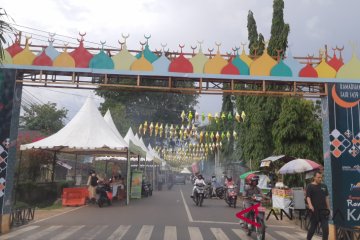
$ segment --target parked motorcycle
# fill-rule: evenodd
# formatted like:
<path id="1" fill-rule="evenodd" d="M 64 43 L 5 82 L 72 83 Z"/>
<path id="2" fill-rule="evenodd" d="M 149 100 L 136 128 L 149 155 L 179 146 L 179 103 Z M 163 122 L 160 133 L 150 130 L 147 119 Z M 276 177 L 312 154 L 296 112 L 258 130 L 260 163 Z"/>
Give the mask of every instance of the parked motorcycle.
<path id="1" fill-rule="evenodd" d="M 199 183 L 195 185 L 195 188 L 193 200 L 195 202 L 196 206 L 202 206 L 204 197 L 204 193 L 205 185 L 201 183 Z"/>
<path id="2" fill-rule="evenodd" d="M 104 182 L 99 182 L 97 188 L 96 187 L 96 192 L 98 195 L 97 203 L 99 207 L 102 207 L 106 202 L 109 206 L 112 204 L 112 200 L 113 196 L 112 197 L 112 192 L 111 188 L 109 184 Z"/>
<path id="3" fill-rule="evenodd" d="M 220 199 L 224 199 L 225 194 L 225 190 L 223 186 L 222 186 L 218 183 L 214 183 L 208 182 L 205 188 L 204 198 L 209 198 L 216 197 Z M 215 192 L 214 190 L 215 187 Z"/>
<path id="4" fill-rule="evenodd" d="M 230 185 L 226 188 L 226 191 L 225 202 L 230 206 L 228 207 L 232 207 L 236 208 L 237 201 L 237 197 L 236 186 L 234 185 Z"/>
<path id="5" fill-rule="evenodd" d="M 265 220 L 265 212 L 266 208 L 262 206 L 261 205 L 263 198 L 261 195 L 255 194 L 252 199 L 256 203 L 254 204 L 260 203 L 260 206 L 258 208 L 258 214 L 256 217 L 254 210 L 251 210 L 249 214 L 249 219 L 250 219 L 254 222 L 259 224 L 261 226 L 257 226 L 250 224 L 248 224 L 248 230 L 247 235 L 250 236 L 251 236 L 252 232 L 255 232 L 256 234 L 257 240 L 264 240 L 265 238 L 265 230 L 266 228 L 264 218 Z"/>

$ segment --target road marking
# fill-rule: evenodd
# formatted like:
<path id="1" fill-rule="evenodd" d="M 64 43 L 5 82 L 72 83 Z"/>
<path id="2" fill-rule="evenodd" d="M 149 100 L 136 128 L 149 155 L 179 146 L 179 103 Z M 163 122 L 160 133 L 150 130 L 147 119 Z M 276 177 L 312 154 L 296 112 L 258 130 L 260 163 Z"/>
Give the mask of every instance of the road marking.
<path id="1" fill-rule="evenodd" d="M 130 228 L 130 225 L 120 225 L 107 240 L 118 240 L 122 239 L 122 238 Z"/>
<path id="2" fill-rule="evenodd" d="M 203 223 L 218 224 L 226 224 L 235 225 L 239 225 L 239 223 L 235 222 L 225 222 L 213 221 L 199 220 L 195 220 L 192 222 L 197 223 Z"/>
<path id="3" fill-rule="evenodd" d="M 93 227 L 90 231 L 86 231 L 86 234 L 77 240 L 88 240 L 95 239 L 97 235 L 98 235 L 108 227 L 107 225 L 103 226 L 97 226 Z"/>
<path id="4" fill-rule="evenodd" d="M 56 237 L 51 238 L 51 240 L 61 240 L 66 239 L 77 231 L 84 227 L 86 225 L 81 225 L 79 226 L 73 226 L 68 229 L 65 231 L 55 236 Z"/>
<path id="5" fill-rule="evenodd" d="M 210 228 L 210 229 L 214 235 L 217 240 L 229 240 L 229 239 L 226 235 L 222 230 L 223 229 L 217 228 Z"/>
<path id="6" fill-rule="evenodd" d="M 3 240 L 11 238 L 26 232 L 29 231 L 30 231 L 39 227 L 40 226 L 28 226 L 23 228 L 22 228 L 13 232 L 11 232 L 5 235 L 1 236 L 0 237 L 1 240 Z"/>
<path id="7" fill-rule="evenodd" d="M 233 232 L 242 240 L 250 240 L 251 238 L 252 237 L 247 236 L 246 232 L 244 230 L 240 229 L 232 229 Z"/>
<path id="8" fill-rule="evenodd" d="M 44 221 L 58 216 L 63 215 L 70 212 L 81 209 L 82 208 L 88 206 L 86 205 L 82 206 L 81 206 L 68 211 L 64 212 L 51 216 L 47 218 L 41 219 L 34 222 L 28 224 L 30 225 Z"/>
<path id="9" fill-rule="evenodd" d="M 173 240 L 177 240 L 177 231 L 175 226 L 165 226 L 164 240 L 170 239 Z"/>
<path id="10" fill-rule="evenodd" d="M 287 233 L 283 231 L 273 231 L 280 236 L 281 236 L 289 240 L 298 240 L 298 237 L 295 236 Z"/>
<path id="11" fill-rule="evenodd" d="M 188 227 L 188 229 L 190 237 L 191 240 L 203 240 L 203 238 L 199 228 L 197 227 Z"/>
<path id="12" fill-rule="evenodd" d="M 184 197 L 182 190 L 180 188 L 180 192 L 182 197 L 186 212 L 188 216 L 189 222 L 193 222 L 193 219 L 187 204 Z"/>
<path id="13" fill-rule="evenodd" d="M 296 234 L 302 238 L 302 239 L 306 239 L 307 237 L 307 232 L 295 232 L 295 234 Z M 319 237 L 315 235 L 314 235 L 312 239 L 317 240 L 321 240 L 321 237 Z"/>
<path id="14" fill-rule="evenodd" d="M 137 236 L 136 240 L 149 240 L 151 236 L 154 226 L 150 225 L 143 225 L 138 235 Z"/>
<path id="15" fill-rule="evenodd" d="M 25 240 L 37 240 L 44 236 L 48 234 L 51 234 L 51 232 L 56 230 L 63 227 L 60 225 L 56 226 L 51 226 L 39 232 L 32 234 L 26 238 L 22 239 Z"/>

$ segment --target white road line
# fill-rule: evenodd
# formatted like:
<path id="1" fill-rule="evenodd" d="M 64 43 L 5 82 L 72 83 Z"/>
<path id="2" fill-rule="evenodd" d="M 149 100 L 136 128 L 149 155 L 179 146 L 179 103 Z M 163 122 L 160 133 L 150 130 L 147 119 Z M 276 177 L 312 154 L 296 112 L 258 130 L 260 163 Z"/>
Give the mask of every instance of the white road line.
<path id="1" fill-rule="evenodd" d="M 92 230 L 86 231 L 86 234 L 77 240 L 84 240 L 99 239 L 95 237 L 100 234 L 102 232 L 107 228 L 109 227 L 106 225 L 102 226 L 96 226 L 91 229 Z"/>
<path id="2" fill-rule="evenodd" d="M 87 206 L 88 205 L 83 205 L 85 206 L 81 206 L 68 211 L 64 212 L 51 216 L 47 218 L 41 219 L 34 222 L 28 224 L 30 225 L 44 221 L 45 221 L 52 218 L 62 215 L 63 215 L 70 212 L 75 211 Z"/>
<path id="3" fill-rule="evenodd" d="M 132 226 L 128 225 L 121 225 L 112 233 L 111 237 L 110 235 L 107 240 L 119 240 L 123 238 L 123 237 L 130 228 Z"/>
<path id="4" fill-rule="evenodd" d="M 149 240 L 151 236 L 154 226 L 150 225 L 143 225 L 138 235 L 137 236 L 136 240 Z"/>
<path id="5" fill-rule="evenodd" d="M 82 225 L 78 226 L 73 226 L 59 234 L 49 239 L 54 240 L 61 240 L 68 239 L 69 235 L 70 236 L 85 226 L 86 225 Z"/>
<path id="6" fill-rule="evenodd" d="M 190 237 L 191 240 L 203 240 L 203 238 L 199 228 L 197 227 L 188 227 L 188 229 Z"/>
<path id="7" fill-rule="evenodd" d="M 210 229 L 214 235 L 217 240 L 229 240 L 229 239 L 226 235 L 222 230 L 221 228 L 210 228 Z"/>
<path id="8" fill-rule="evenodd" d="M 177 231 L 175 226 L 165 226 L 164 240 L 168 240 L 169 239 L 173 240 L 177 240 Z"/>
<path id="9" fill-rule="evenodd" d="M 32 234 L 26 238 L 22 239 L 25 240 L 37 240 L 41 238 L 46 235 L 50 234 L 54 231 L 60 228 L 62 228 L 61 224 L 56 226 L 51 226 L 41 231 L 37 232 L 33 234 Z"/>
<path id="10" fill-rule="evenodd" d="M 245 231 L 241 229 L 232 229 L 232 231 L 240 238 L 238 239 L 245 240 L 251 240 L 252 238 L 248 236 L 247 235 Z"/>
<path id="11" fill-rule="evenodd" d="M 188 216 L 189 222 L 193 222 L 193 219 L 187 204 L 184 197 L 182 190 L 180 188 L 180 192 L 182 197 L 186 212 Z"/>
<path id="12" fill-rule="evenodd" d="M 273 231 L 280 236 L 281 236 L 287 239 L 288 240 L 299 240 L 298 236 L 295 235 L 295 236 L 291 234 L 289 234 L 283 231 Z"/>
<path id="13" fill-rule="evenodd" d="M 213 221 L 199 220 L 195 220 L 192 222 L 197 223 L 203 223 L 218 224 L 224 224 L 237 225 L 241 225 L 237 222 L 225 222 Z"/>
<path id="14" fill-rule="evenodd" d="M 39 227 L 40 226 L 29 226 L 22 228 L 18 230 L 14 231 L 4 235 L 0 236 L 0 240 L 4 240 L 9 239 L 16 236 L 26 232 L 30 231 Z"/>

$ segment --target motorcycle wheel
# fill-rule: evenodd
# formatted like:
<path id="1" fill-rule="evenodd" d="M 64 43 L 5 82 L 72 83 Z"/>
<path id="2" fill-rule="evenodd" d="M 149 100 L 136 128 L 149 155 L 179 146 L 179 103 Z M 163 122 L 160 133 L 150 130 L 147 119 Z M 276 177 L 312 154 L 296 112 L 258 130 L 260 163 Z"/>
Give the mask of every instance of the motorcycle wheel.
<path id="1" fill-rule="evenodd" d="M 197 195 L 196 200 L 196 206 L 200 205 L 199 204 L 199 197 Z"/>
<path id="2" fill-rule="evenodd" d="M 233 203 L 233 207 L 236 208 L 237 201 L 237 197 L 236 196 L 233 200 L 234 202 Z"/>
<path id="3" fill-rule="evenodd" d="M 199 197 L 199 205 L 201 208 L 203 201 L 203 197 L 202 193 Z"/>
<path id="4" fill-rule="evenodd" d="M 224 193 L 224 189 L 222 188 L 218 190 L 216 190 L 217 196 L 218 197 L 220 198 L 218 199 L 224 199 L 225 195 Z"/>
<path id="5" fill-rule="evenodd" d="M 262 219 L 258 219 L 258 223 L 262 225 L 260 227 L 256 229 L 256 234 L 257 240 L 265 240 L 265 225 L 263 220 Z"/>
<path id="6" fill-rule="evenodd" d="M 101 208 L 103 206 L 103 202 L 101 198 L 99 198 L 98 202 L 98 206 Z"/>

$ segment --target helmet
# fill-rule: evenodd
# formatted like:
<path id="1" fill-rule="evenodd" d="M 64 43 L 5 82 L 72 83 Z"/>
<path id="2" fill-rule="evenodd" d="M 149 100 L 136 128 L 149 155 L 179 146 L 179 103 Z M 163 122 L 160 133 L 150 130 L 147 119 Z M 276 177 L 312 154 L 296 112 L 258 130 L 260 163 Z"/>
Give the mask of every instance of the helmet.
<path id="1" fill-rule="evenodd" d="M 259 179 L 259 176 L 258 176 L 254 175 L 256 176 L 251 177 L 251 183 L 254 182 L 258 183 Z"/>
<path id="2" fill-rule="evenodd" d="M 96 172 L 94 170 L 90 170 L 89 173 L 90 175 Z"/>
<path id="3" fill-rule="evenodd" d="M 227 181 L 232 181 L 232 177 L 230 175 L 228 178 L 227 176 Z"/>
<path id="4" fill-rule="evenodd" d="M 196 177 L 198 177 L 198 179 L 203 179 L 203 178 L 202 174 L 200 174 Z"/>

